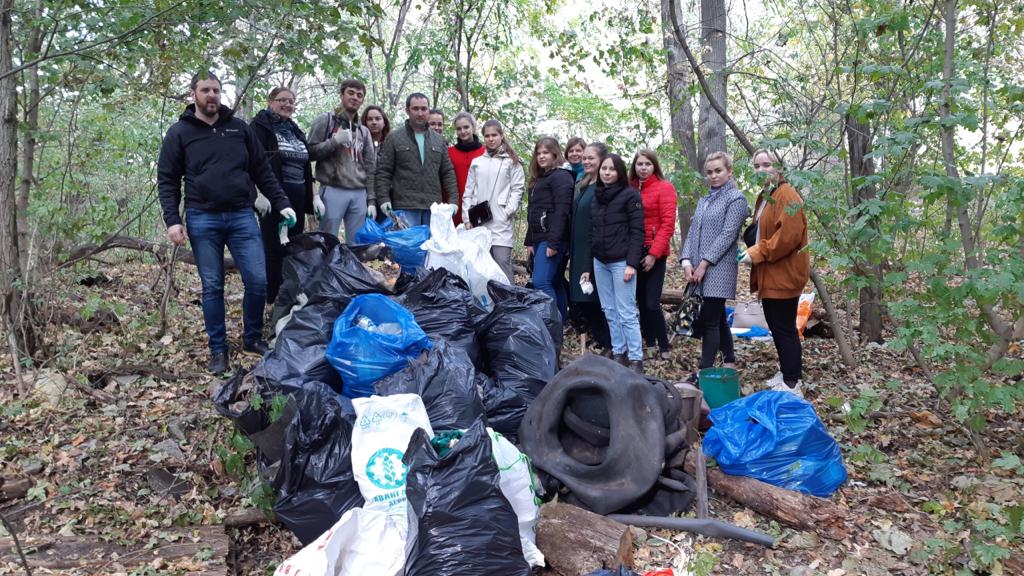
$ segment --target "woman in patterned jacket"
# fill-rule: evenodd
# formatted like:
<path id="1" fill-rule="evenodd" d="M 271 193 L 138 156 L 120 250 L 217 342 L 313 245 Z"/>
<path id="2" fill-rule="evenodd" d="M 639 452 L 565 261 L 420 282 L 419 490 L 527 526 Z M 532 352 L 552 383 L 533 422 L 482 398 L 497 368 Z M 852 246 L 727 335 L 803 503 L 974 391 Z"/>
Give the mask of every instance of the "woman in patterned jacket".
<path id="1" fill-rule="evenodd" d="M 725 311 L 725 300 L 735 298 L 738 268 L 737 257 L 737 241 L 741 226 L 748 216 L 749 208 L 746 199 L 736 186 L 732 178 L 732 159 L 726 152 L 715 152 L 708 155 L 704 166 L 709 192 L 698 201 L 680 258 L 686 281 L 698 284 L 704 300 L 696 334 L 702 338 L 702 349 L 699 369 L 713 367 L 721 351 L 724 367 L 735 368 L 735 357 L 732 336 L 727 323 Z"/>

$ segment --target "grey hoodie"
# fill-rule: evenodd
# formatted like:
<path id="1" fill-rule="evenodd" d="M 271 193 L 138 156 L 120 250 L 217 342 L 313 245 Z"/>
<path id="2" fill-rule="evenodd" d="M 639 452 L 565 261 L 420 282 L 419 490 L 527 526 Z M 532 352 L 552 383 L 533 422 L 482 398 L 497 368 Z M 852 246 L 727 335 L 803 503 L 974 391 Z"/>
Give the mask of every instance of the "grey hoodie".
<path id="1" fill-rule="evenodd" d="M 358 122 L 358 118 L 352 124 L 344 114 L 328 112 L 317 117 L 311 126 L 308 138 L 308 148 L 310 160 L 315 162 L 315 178 L 322 184 L 341 188 L 358 189 L 367 189 L 368 203 L 372 203 L 374 196 L 374 175 L 376 167 L 376 151 L 368 128 Z M 341 146 L 333 138 L 333 134 L 340 130 L 349 130 L 351 135 L 349 145 Z"/>

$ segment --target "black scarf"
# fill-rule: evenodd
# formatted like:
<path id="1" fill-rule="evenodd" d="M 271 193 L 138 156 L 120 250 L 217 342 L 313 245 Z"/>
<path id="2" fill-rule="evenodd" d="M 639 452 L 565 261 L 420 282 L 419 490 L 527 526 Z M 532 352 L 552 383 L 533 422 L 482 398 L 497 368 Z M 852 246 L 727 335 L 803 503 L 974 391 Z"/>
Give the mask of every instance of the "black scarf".
<path id="1" fill-rule="evenodd" d="M 474 133 L 472 141 L 467 143 L 458 139 L 454 146 L 458 150 L 464 152 L 471 152 L 480 148 L 483 146 L 480 142 L 478 136 Z"/>

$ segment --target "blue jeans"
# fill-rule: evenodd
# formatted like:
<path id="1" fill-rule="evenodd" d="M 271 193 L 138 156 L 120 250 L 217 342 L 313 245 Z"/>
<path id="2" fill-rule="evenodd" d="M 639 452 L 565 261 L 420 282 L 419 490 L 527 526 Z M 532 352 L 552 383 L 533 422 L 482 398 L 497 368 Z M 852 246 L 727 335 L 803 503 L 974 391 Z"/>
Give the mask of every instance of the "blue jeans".
<path id="1" fill-rule="evenodd" d="M 535 248 L 534 264 L 532 282 L 534 288 L 542 291 L 554 299 L 559 310 L 563 325 L 567 323 L 568 307 L 568 296 L 564 279 L 558 277 L 559 270 L 565 272 L 561 265 L 565 257 L 564 253 L 560 251 L 553 257 L 549 258 L 546 254 L 548 243 L 544 241 L 538 244 Z"/>
<path id="2" fill-rule="evenodd" d="M 226 352 L 228 348 L 225 323 L 224 284 L 224 247 L 227 246 L 241 275 L 244 285 L 243 308 L 243 338 L 246 343 L 262 339 L 263 313 L 266 300 L 266 283 L 265 256 L 260 232 L 254 212 L 250 209 L 230 212 L 216 212 L 193 209 L 186 209 L 187 230 L 202 284 L 202 307 L 210 352 Z"/>
<path id="3" fill-rule="evenodd" d="M 396 210 L 409 226 L 430 225 L 431 217 L 431 210 L 427 209 L 402 209 L 400 210 Z"/>
<path id="4" fill-rule="evenodd" d="M 635 275 L 629 282 L 622 281 L 626 266 L 626 261 L 603 263 L 595 258 L 593 262 L 596 287 L 604 313 L 609 325 L 613 354 L 627 353 L 629 360 L 643 360 L 641 332 L 636 301 L 637 279 Z"/>

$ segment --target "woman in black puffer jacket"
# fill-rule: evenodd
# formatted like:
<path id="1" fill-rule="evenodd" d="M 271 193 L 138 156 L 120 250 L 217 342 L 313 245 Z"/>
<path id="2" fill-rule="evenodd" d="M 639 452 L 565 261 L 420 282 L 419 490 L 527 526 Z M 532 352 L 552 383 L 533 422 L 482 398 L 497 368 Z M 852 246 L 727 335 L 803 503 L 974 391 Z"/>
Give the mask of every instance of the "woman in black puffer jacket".
<path id="1" fill-rule="evenodd" d="M 593 276 L 604 312 L 610 328 L 613 357 L 618 361 L 642 373 L 642 341 L 636 301 L 636 273 L 640 264 L 644 239 L 644 213 L 640 193 L 629 185 L 625 162 L 617 154 L 609 154 L 602 162 L 599 169 L 599 182 L 592 210 L 591 247 L 593 255 Z M 589 281 L 590 273 L 584 273 L 583 277 Z"/>
<path id="2" fill-rule="evenodd" d="M 528 253 L 535 257 L 532 278 L 533 287 L 551 296 L 556 302 L 564 326 L 568 313 L 568 297 L 563 265 L 566 260 L 569 249 L 571 229 L 571 216 L 574 188 L 574 177 L 562 154 L 559 144 L 554 138 L 544 137 L 537 142 L 531 162 L 528 207 L 528 226 L 525 241 Z"/>

